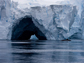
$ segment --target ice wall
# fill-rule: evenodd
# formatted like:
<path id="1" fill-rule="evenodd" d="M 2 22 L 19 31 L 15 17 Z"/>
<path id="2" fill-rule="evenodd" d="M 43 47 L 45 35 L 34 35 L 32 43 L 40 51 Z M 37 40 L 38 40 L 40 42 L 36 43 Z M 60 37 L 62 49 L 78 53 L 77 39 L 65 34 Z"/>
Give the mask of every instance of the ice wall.
<path id="1" fill-rule="evenodd" d="M 18 19 L 21 19 L 19 18 L 26 16 L 24 15 L 33 16 L 30 18 L 32 18 L 36 26 L 46 35 L 47 39 L 58 40 L 70 38 L 73 39 L 82 39 L 84 37 L 83 28 L 84 27 L 83 24 L 83 14 L 84 10 L 83 7 L 84 9 L 83 4 L 83 0 L 53 0 L 51 3 L 51 0 L 24 0 L 26 1 L 20 0 L 0 0 L 1 4 L 0 2 L 0 39 L 10 39 L 11 37 L 12 25 L 16 23 L 18 23 Z"/>
<path id="2" fill-rule="evenodd" d="M 77 10 L 76 6 L 70 5 L 53 5 L 45 6 L 41 7 L 41 6 L 30 7 L 30 9 L 27 8 L 25 9 L 16 8 L 19 6 L 16 7 L 15 5 L 14 7 L 15 3 L 13 6 L 12 10 L 12 14 L 14 17 L 14 22 L 15 24 L 15 20 L 17 24 L 18 21 L 17 20 L 20 19 L 20 18 L 26 16 L 24 15 L 32 16 L 30 17 L 34 20 L 33 21 L 38 28 L 45 34 L 48 40 L 60 40 L 69 38 L 70 36 L 76 32 L 78 31 L 76 29 L 74 33 L 72 32 L 69 31 L 72 29 L 71 27 L 75 20 L 75 18 L 77 14 Z M 73 33 L 71 34 L 69 36 L 69 33 Z"/>
<path id="3" fill-rule="evenodd" d="M 82 34 L 82 39 L 84 39 L 84 0 L 83 2 L 82 8 L 81 19 L 81 23 L 80 26 L 81 24 Z"/>
<path id="4" fill-rule="evenodd" d="M 43 31 L 43 32 L 46 36 L 48 40 L 59 40 L 66 39 L 70 36 L 66 35 L 68 34 L 73 23 L 77 14 L 77 11 L 76 6 L 68 5 L 50 5 L 52 6 L 42 7 L 33 7 L 31 8 L 31 12 L 33 19 L 33 20 L 37 27 L 39 27 L 39 29 Z"/>
<path id="5" fill-rule="evenodd" d="M 11 1 L 9 0 L 0 0 L 0 39 L 7 39 L 9 31 L 9 29 L 10 23 L 9 25 L 10 21 L 10 13 L 11 15 L 10 9 L 10 5 Z"/>

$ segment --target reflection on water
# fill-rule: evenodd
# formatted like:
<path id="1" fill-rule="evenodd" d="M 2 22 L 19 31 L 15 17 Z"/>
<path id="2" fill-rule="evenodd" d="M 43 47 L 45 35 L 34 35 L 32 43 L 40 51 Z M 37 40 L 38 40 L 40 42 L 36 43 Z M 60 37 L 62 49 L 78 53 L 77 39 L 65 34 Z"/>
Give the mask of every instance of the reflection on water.
<path id="1" fill-rule="evenodd" d="M 84 44 L 84 41 L 82 40 L 73 40 L 71 41 L 11 41 L 13 42 L 9 41 L 0 41 L 0 63 L 83 63 L 84 61 L 84 46 L 83 48 Z"/>

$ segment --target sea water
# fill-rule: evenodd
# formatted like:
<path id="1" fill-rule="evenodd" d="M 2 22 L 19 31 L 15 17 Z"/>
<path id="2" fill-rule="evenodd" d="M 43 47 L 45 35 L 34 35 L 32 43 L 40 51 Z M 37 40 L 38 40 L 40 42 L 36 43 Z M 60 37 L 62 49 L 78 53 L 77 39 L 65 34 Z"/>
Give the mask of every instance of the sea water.
<path id="1" fill-rule="evenodd" d="M 36 40 L 20 41 L 16 41 L 4 40 L 0 40 L 0 63 L 84 63 L 84 40 L 79 40 L 63 41 L 48 41 L 50 40 L 42 41 Z"/>

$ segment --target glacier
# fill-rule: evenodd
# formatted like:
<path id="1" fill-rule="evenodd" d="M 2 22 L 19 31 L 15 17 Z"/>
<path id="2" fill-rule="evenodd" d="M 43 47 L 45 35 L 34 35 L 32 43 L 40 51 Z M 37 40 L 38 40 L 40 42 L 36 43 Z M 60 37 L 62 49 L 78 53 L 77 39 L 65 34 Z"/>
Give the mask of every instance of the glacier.
<path id="1" fill-rule="evenodd" d="M 53 2 L 49 2 L 46 4 L 44 0 L 43 5 L 40 0 L 38 1 L 39 0 L 35 0 L 37 1 L 33 0 L 33 2 L 30 0 L 28 2 L 25 0 L 27 2 L 21 2 L 20 0 L 16 1 L 18 0 L 0 0 L 1 1 L 0 6 L 0 39 L 8 39 L 10 40 L 12 36 L 13 25 L 16 24 L 17 24 L 21 21 L 19 20 L 23 18 L 26 16 L 28 16 L 32 18 L 32 20 L 36 27 L 38 27 L 42 33 L 46 36 L 47 40 L 56 40 L 71 39 L 84 39 L 84 29 L 83 31 L 84 24 L 83 26 L 84 21 L 83 23 L 84 17 L 84 11 L 83 0 L 73 0 L 75 1 L 71 0 L 65 0 L 61 1 L 63 0 L 60 1 L 56 0 L 56 3 L 55 0 Z M 35 38 L 37 39 L 34 34 L 31 38 L 31 39 Z M 47 0 L 45 1 L 47 2 Z"/>

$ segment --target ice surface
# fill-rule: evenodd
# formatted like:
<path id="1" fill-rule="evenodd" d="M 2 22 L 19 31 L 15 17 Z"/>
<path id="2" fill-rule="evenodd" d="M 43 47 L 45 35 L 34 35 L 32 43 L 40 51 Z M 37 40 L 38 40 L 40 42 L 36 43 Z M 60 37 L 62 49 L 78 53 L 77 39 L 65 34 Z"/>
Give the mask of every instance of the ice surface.
<path id="1" fill-rule="evenodd" d="M 46 35 L 47 39 L 56 40 L 66 39 L 68 37 L 65 37 L 66 33 L 69 33 L 70 28 L 72 25 L 75 19 L 77 12 L 76 7 L 75 6 L 67 5 L 50 5 L 52 6 L 44 7 L 32 7 L 31 10 L 32 13 L 31 13 L 33 17 L 34 22 L 38 22 L 40 25 L 38 25 L 35 23 L 37 27 L 38 27 L 42 30 L 43 29 L 39 26 L 43 26 L 45 29 L 46 30 L 42 32 Z"/>
<path id="2" fill-rule="evenodd" d="M 81 23 L 80 26 L 81 24 L 82 34 L 82 39 L 84 39 L 84 0 L 83 2 L 82 8 L 81 19 Z"/>
<path id="3" fill-rule="evenodd" d="M 18 21 L 20 18 L 25 16 L 26 15 L 31 16 L 32 19 L 34 23 L 46 36 L 48 40 L 55 40 L 70 39 L 68 38 L 75 39 L 84 39 L 83 21 L 84 15 L 83 15 L 84 13 L 83 0 L 73 0 L 75 1 L 71 0 L 53 0 L 51 3 L 51 0 L 23 0 L 25 1 L 21 0 L 0 0 L 0 39 L 10 39 L 11 37 L 12 26 L 14 23 L 18 23 Z"/>
<path id="4" fill-rule="evenodd" d="M 7 39 L 9 31 L 10 30 L 9 27 L 11 25 L 9 21 L 10 19 L 11 21 L 10 16 L 11 12 L 10 11 L 10 5 L 11 1 L 9 0 L 0 0 L 0 39 Z"/>

